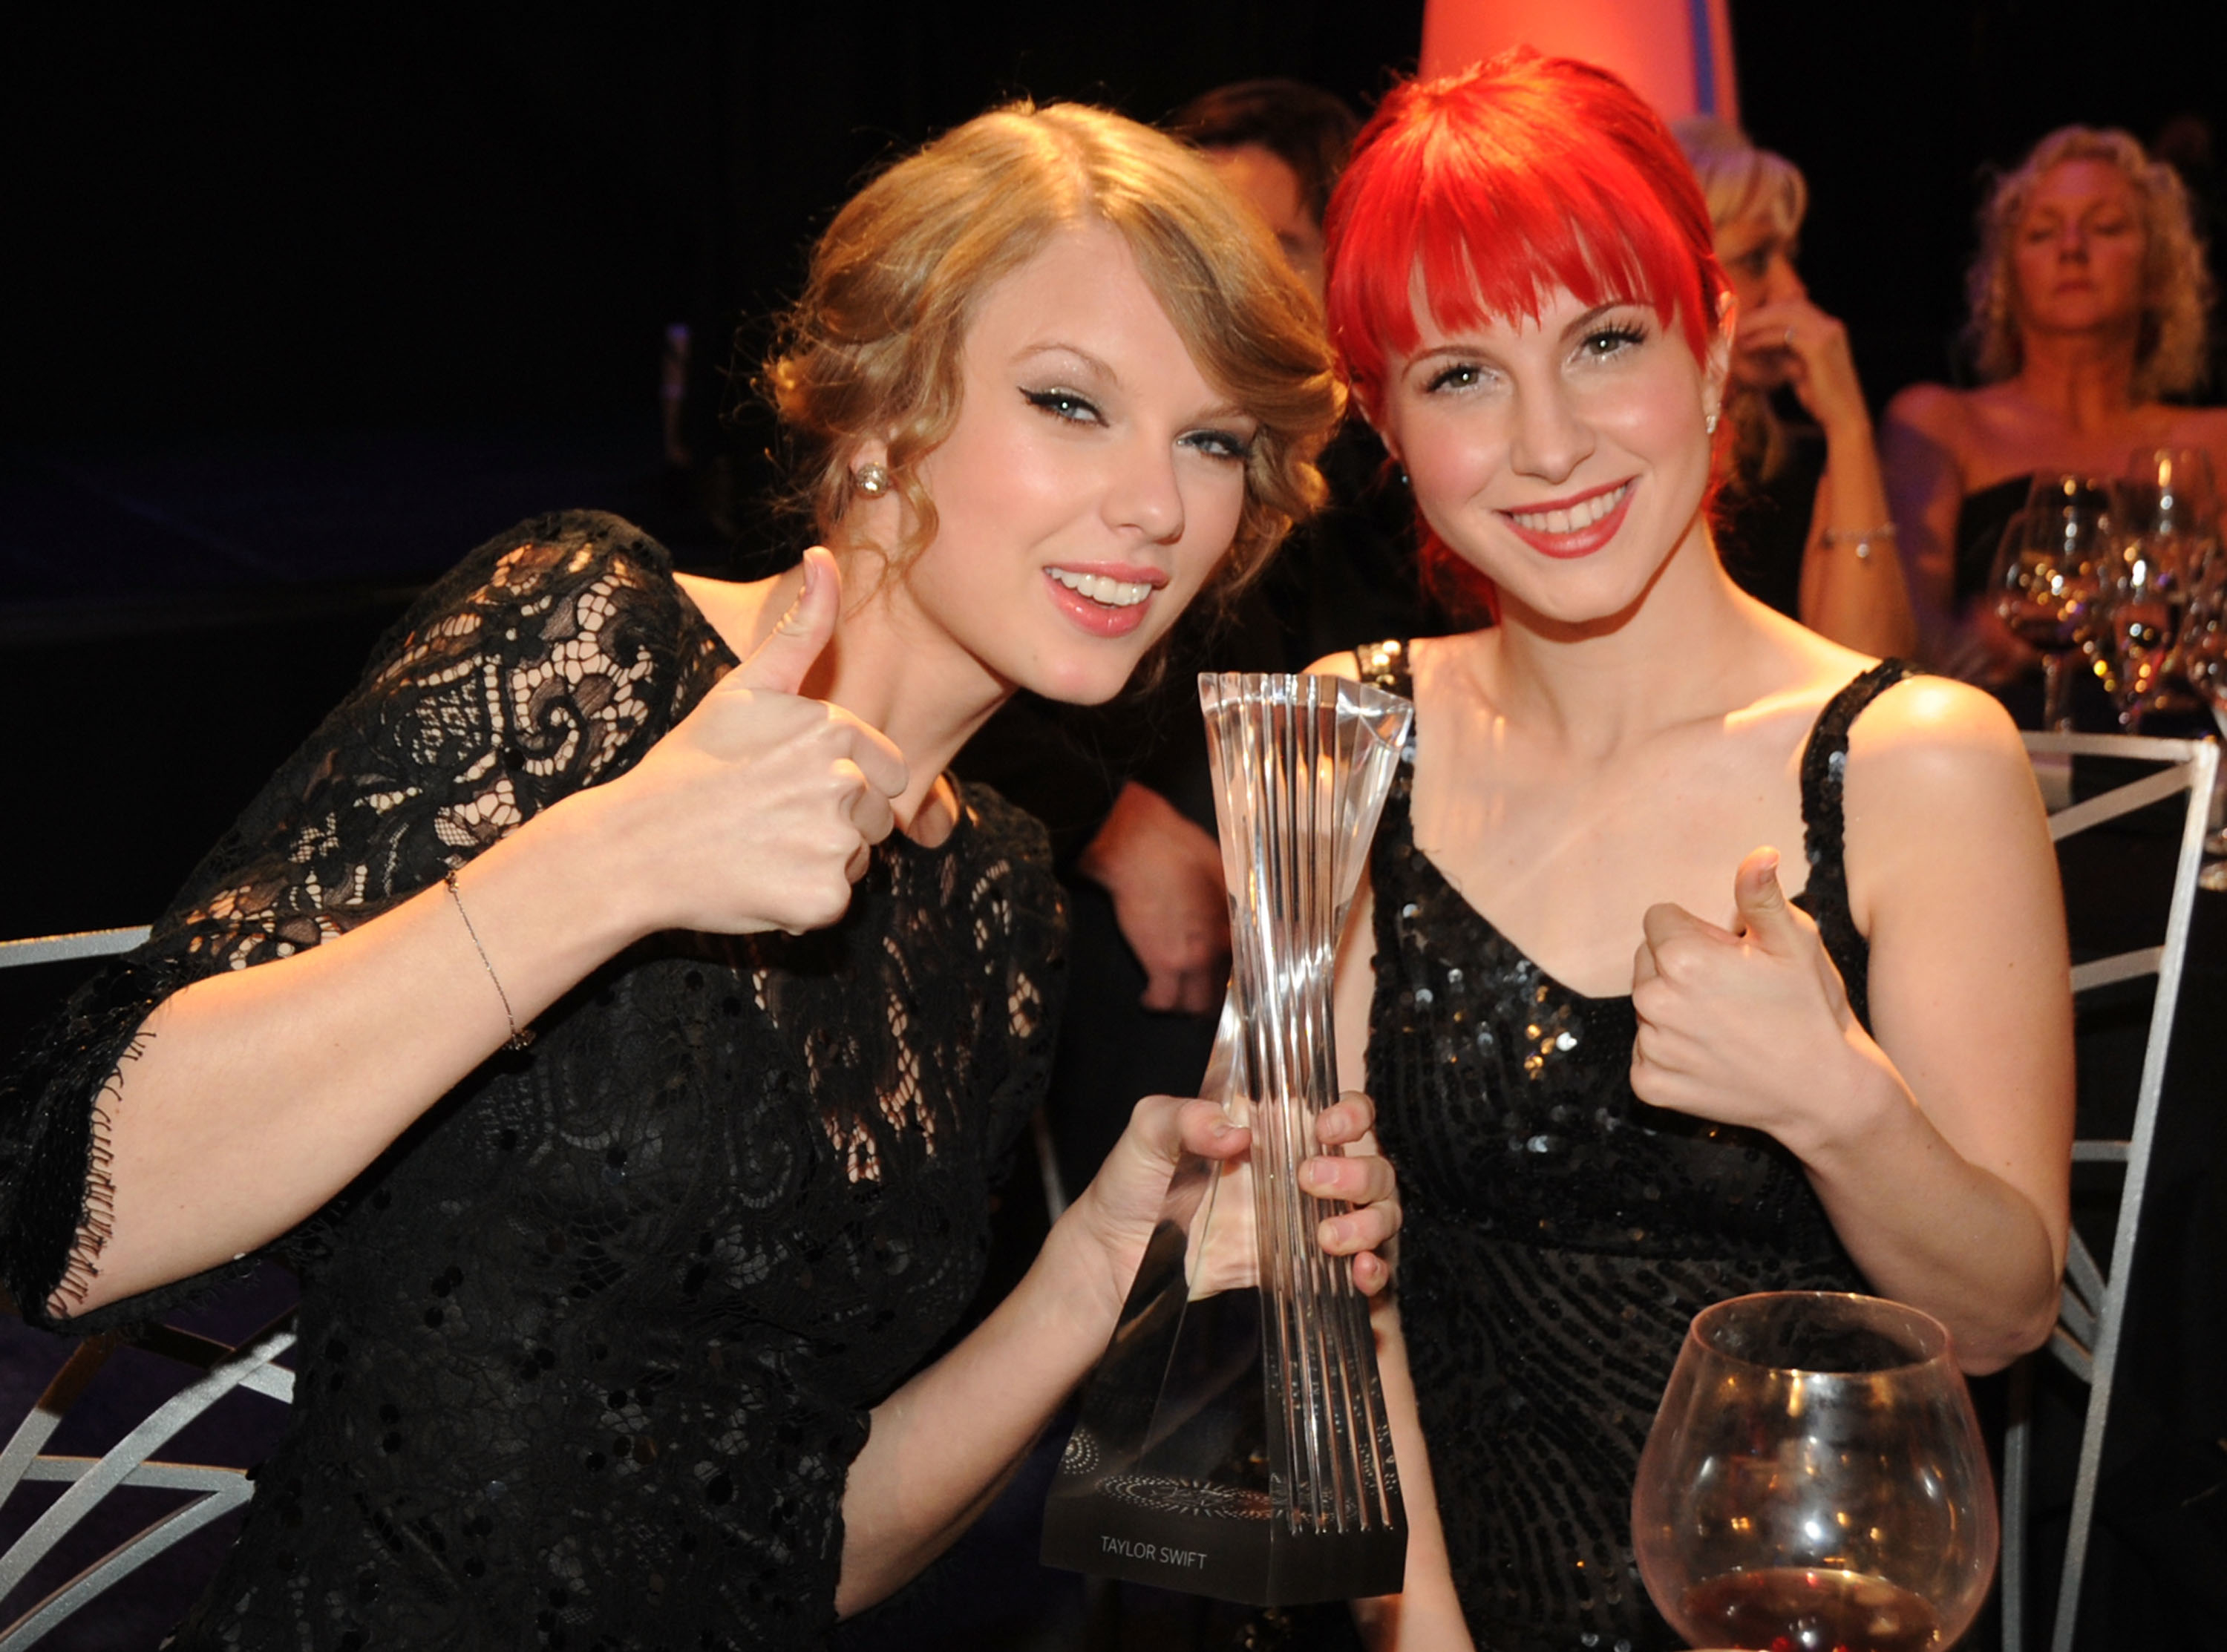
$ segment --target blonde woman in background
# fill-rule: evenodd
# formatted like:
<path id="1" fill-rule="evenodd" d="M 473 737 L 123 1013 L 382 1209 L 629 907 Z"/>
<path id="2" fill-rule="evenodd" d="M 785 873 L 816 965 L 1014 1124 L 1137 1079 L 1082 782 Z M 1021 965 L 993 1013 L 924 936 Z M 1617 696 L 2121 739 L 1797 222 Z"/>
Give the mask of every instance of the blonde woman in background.
<path id="1" fill-rule="evenodd" d="M 1995 186 L 1979 216 L 1980 249 L 1969 277 L 1969 338 L 1981 386 L 1970 391 L 1930 384 L 1910 386 L 1889 405 L 1881 440 L 1887 484 L 1930 664 L 1966 679 L 1997 685 L 2020 673 L 2034 658 L 1975 597 L 1985 581 L 2002 529 L 2037 471 L 2119 475 L 2134 450 L 2160 446 L 2200 447 L 2227 467 L 2227 411 L 2170 405 L 2202 386 L 2212 289 L 2180 178 L 2126 132 L 2071 125 L 2052 132 Z"/>
<path id="2" fill-rule="evenodd" d="M 1909 654 L 1916 635 L 1866 405 L 1843 324 L 1812 303 L 1794 262 L 1809 196 L 1799 169 L 1725 123 L 1703 116 L 1678 123 L 1672 128 L 1701 186 L 1714 229 L 1716 252 L 1739 308 L 1725 411 L 1734 429 L 1733 471 L 1721 513 L 1720 550 L 1728 571 L 1749 591 L 1834 641 L 1878 657 Z M 1773 411 L 1772 395 L 1790 389 L 1815 427 L 1790 426 Z"/>

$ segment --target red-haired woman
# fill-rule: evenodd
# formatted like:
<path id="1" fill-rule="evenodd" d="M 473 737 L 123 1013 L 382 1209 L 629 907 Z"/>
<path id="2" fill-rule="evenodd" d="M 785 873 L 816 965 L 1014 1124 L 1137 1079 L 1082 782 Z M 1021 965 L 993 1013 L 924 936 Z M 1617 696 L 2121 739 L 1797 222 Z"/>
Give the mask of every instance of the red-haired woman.
<path id="1" fill-rule="evenodd" d="M 1948 1323 L 1965 1368 L 1989 1371 L 2043 1340 L 2053 1322 L 2065 1234 L 2071 1073 L 2067 962 L 2054 864 L 2028 767 L 2010 723 L 1986 696 L 1838 647 L 1739 592 L 1717 560 L 1707 509 L 1726 457 L 1719 417 L 1737 319 L 1694 178 L 1658 118 L 1608 73 L 1525 53 L 1393 92 L 1364 132 L 1329 213 L 1329 318 L 1362 405 L 1407 475 L 1439 572 L 1490 593 L 1494 628 L 1324 662 L 1413 694 L 1418 720 L 1342 960 L 1338 1029 L 1348 1082 L 1368 1081 L 1407 1209 L 1386 1372 L 1414 1528 L 1406 1595 L 1362 1609 L 1382 1645 L 1563 1649 L 1676 1644 L 1645 1599 L 1629 1548 L 1630 1496 L 1640 1448 L 1690 1316 L 1710 1302 L 1758 1289 L 1867 1289 L 1917 1304 Z"/>

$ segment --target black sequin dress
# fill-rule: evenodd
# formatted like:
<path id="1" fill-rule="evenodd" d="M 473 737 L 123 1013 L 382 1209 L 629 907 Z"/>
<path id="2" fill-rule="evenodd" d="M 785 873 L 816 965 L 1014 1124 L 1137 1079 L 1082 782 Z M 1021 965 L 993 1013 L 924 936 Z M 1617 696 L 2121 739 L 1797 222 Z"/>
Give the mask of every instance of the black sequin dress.
<path id="1" fill-rule="evenodd" d="M 179 1638 L 185 1647 L 710 1649 L 817 1646 L 833 1625 L 845 1472 L 867 1438 L 869 1414 L 961 1315 L 980 1277 L 998 1164 L 1042 1089 L 1056 992 L 1062 915 L 1039 827 L 988 793 L 968 789 L 959 826 L 935 849 L 890 839 L 837 928 L 801 938 L 660 934 L 619 956 L 542 1016 L 530 1051 L 492 1057 L 313 1220 L 275 1247 L 302 1277 L 296 1406 L 228 1563 Z M 625 771 L 735 662 L 651 542 L 616 519 L 576 513 L 528 523 L 476 552 L 402 621 L 354 692 L 277 776 L 195 876 L 147 947 L 88 985 L 0 1089 L 0 1254 L 19 1303 L 70 1290 L 80 1215 L 101 1218 L 96 1105 L 151 1005 L 189 979 L 314 946 L 398 903 L 558 799 Z M 144 1317 L 207 1279 L 83 1317 L 71 1330 Z"/>
<path id="2" fill-rule="evenodd" d="M 1632 1093 L 1628 1072 L 1637 1024 L 1630 998 L 1589 998 L 1547 975 L 1466 902 L 1415 844 L 1410 812 L 1413 745 L 1394 783 L 1372 852 L 1376 972 L 1367 1068 L 1382 1146 L 1399 1169 L 1404 1215 L 1398 1286 L 1405 1338 L 1455 1582 L 1471 1632 L 1488 1652 L 1634 1652 L 1681 1644 L 1647 1600 L 1630 1546 L 1630 1500 L 1639 1454 L 1691 1317 L 1706 1304 L 1752 1291 L 1864 1288 L 1798 1163 L 1768 1136 L 1645 1106 Z M 1803 897 L 1862 1018 L 1868 947 L 1849 916 L 1841 849 L 1841 782 L 1849 725 L 1866 704 L 1909 669 L 1890 661 L 1854 679 L 1820 714 L 1801 765 L 1809 878 Z M 1359 650 L 1363 679 L 1410 693 L 1404 647 Z"/>

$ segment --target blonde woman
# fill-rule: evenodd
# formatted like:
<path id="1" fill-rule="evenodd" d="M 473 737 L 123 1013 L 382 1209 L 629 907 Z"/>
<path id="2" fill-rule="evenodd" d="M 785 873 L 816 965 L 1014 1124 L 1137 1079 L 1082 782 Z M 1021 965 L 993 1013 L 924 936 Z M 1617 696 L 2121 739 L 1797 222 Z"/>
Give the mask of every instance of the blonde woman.
<path id="1" fill-rule="evenodd" d="M 997 1166 L 1042 1087 L 1060 982 L 1061 915 L 1039 827 L 943 770 L 965 736 L 1018 687 L 1082 702 L 1112 697 L 1187 602 L 1254 569 L 1319 490 L 1310 461 L 1341 405 L 1307 296 L 1194 155 L 1118 116 L 1057 105 L 985 115 L 871 182 L 830 226 L 767 381 L 805 456 L 804 488 L 827 543 L 782 577 L 743 585 L 674 575 L 662 550 L 614 518 L 574 513 L 530 522 L 485 545 L 425 596 L 338 709 L 201 868 L 147 947 L 81 993 L 0 1099 L 0 1247 L 17 1302 L 73 1330 L 138 1317 L 247 1253 L 275 1247 L 303 1276 L 296 1409 L 228 1565 L 175 1643 L 185 1647 L 804 1647 L 905 1578 L 966 1524 L 1107 1337 L 1179 1145 L 1228 1158 L 1245 1140 L 1205 1104 L 1151 1100 L 1014 1294 L 953 1352 L 921 1370 L 979 1282 Z M 1397 1221 L 1381 1159 L 1314 1160 L 1311 1182 L 1362 1207 L 1329 1225 L 1328 1247 L 1367 1253 Z M 1333 1111 L 1325 1141 L 1352 1144 L 1369 1124 L 1360 1100 Z"/>
<path id="2" fill-rule="evenodd" d="M 1980 248 L 1969 276 L 1968 339 L 1982 385 L 1969 391 L 1924 384 L 1903 391 L 1887 408 L 1881 454 L 1930 664 L 1970 680 L 2000 684 L 2032 664 L 2032 656 L 1976 598 L 2003 529 L 2036 471 L 2118 475 L 2134 450 L 2166 445 L 2202 448 L 2227 467 L 2227 411 L 2177 406 L 2165 399 L 2196 391 L 2204 377 L 2212 289 L 2179 177 L 2123 131 L 2073 125 L 2052 132 L 1995 186 L 1979 216 Z"/>
<path id="3" fill-rule="evenodd" d="M 1907 586 L 1894 538 L 1869 413 L 1843 324 L 1813 303 L 1794 262 L 1809 196 L 1800 169 L 1726 124 L 1703 116 L 1676 124 L 1672 131 L 1695 171 L 1713 225 L 1716 254 L 1739 308 L 1724 413 L 1734 432 L 1733 469 L 1718 539 L 1726 566 L 1745 588 L 1834 641 L 1881 658 L 1908 654 L 1916 642 Z M 1815 428 L 1789 430 L 1772 410 L 1771 395 L 1790 388 Z"/>

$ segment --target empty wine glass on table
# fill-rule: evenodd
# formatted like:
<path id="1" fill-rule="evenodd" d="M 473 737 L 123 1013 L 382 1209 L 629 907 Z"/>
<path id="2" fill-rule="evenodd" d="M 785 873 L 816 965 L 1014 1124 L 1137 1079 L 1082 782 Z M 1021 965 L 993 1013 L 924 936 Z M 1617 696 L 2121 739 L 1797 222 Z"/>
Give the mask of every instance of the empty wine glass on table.
<path id="1" fill-rule="evenodd" d="M 2015 635 L 2041 654 L 2045 674 L 2044 728 L 2070 730 L 2068 661 L 2090 644 L 2103 564 L 2110 553 L 2107 494 L 2101 485 L 2076 476 L 2037 481 L 2026 507 L 2013 515 L 2000 543 L 1990 580 L 1997 615 Z"/>
<path id="2" fill-rule="evenodd" d="M 1693 1322 L 1642 1456 L 1634 1497 L 1632 1528 L 1639 1570 L 1655 1604 L 1691 1646 L 1802 1652 L 1942 1652 L 1962 1635 L 1986 1598 L 2000 1544 L 1993 1484 L 1977 1422 L 1943 1326 L 1918 1311 L 1872 1297 L 1786 1292 L 1740 1298 L 1705 1309 Z"/>

